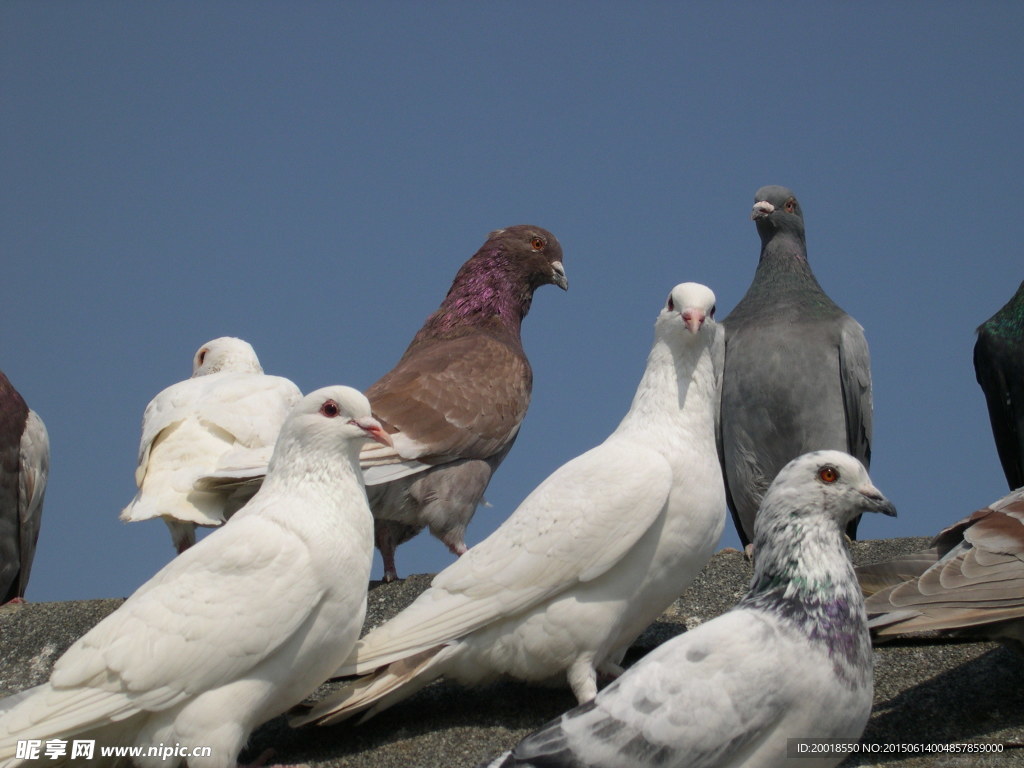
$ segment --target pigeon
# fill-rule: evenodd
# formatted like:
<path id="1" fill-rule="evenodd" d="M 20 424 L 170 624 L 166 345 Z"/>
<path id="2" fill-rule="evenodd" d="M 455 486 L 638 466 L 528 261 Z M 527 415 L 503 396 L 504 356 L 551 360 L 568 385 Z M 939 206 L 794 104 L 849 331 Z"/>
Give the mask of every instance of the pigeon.
<path id="1" fill-rule="evenodd" d="M 540 484 L 495 532 L 434 577 L 430 587 L 406 609 L 365 636 L 335 675 L 362 675 L 306 713 L 297 714 L 292 724 L 336 722 L 371 707 L 368 717 L 402 699 L 441 676 L 472 686 L 503 675 L 527 681 L 567 681 L 579 701 L 589 701 L 597 692 L 596 673 L 618 674 L 622 658 L 633 640 L 672 603 L 709 560 L 725 523 L 725 497 L 714 437 L 720 334 L 713 317 L 715 298 L 710 288 L 694 283 L 676 285 L 656 320 L 654 343 L 631 408 L 613 433 L 601 444 L 562 466 Z"/>
<path id="2" fill-rule="evenodd" d="M 49 469 L 49 440 L 47 431 L 41 419 L 26 403 L 4 374 L 0 371 L 0 604 L 23 599 L 27 587 L 40 528 L 43 504 Z"/>
<path id="3" fill-rule="evenodd" d="M 203 344 L 193 357 L 193 377 L 164 389 L 146 406 L 135 478 L 139 491 L 119 517 L 127 523 L 161 517 L 167 525 L 178 554 L 196 543 L 196 526 L 219 526 L 250 498 L 258 486 L 228 487 L 212 491 L 194 490 L 194 480 L 219 466 L 238 449 L 261 451 L 265 464 L 283 422 L 302 396 L 295 384 L 282 377 L 265 375 L 252 346 L 239 338 L 221 337 Z"/>
<path id="4" fill-rule="evenodd" d="M 808 266 L 802 210 L 791 190 L 778 186 L 766 186 L 757 191 L 752 215 L 762 242 L 759 264 L 749 290 L 725 320 L 725 357 L 721 403 L 720 446 L 728 500 L 736 529 L 745 548 L 750 543 L 761 498 L 778 471 L 790 460 L 812 450 L 834 449 L 848 452 L 869 468 L 872 431 L 872 399 L 869 354 L 862 327 L 825 294 Z M 848 525 L 847 534 L 855 538 L 857 517 Z"/>
<path id="5" fill-rule="evenodd" d="M 870 627 L 877 640 L 891 639 L 893 635 L 911 635 L 924 632 L 1004 641 L 1019 651 L 1024 651 L 1024 487 L 947 527 L 934 538 L 929 550 L 857 569 L 862 588 L 869 596 L 866 601 Z"/>
<path id="6" fill-rule="evenodd" d="M 94 739 L 97 759 L 103 746 L 203 745 L 212 748 L 212 756 L 197 764 L 212 768 L 233 766 L 252 729 L 300 702 L 347 656 L 358 636 L 365 615 L 367 587 L 373 557 L 372 522 L 358 464 L 358 450 L 366 439 L 389 441 L 363 394 L 347 386 L 321 388 L 301 399 L 282 426 L 261 490 L 227 525 L 176 557 L 57 660 L 48 682 L 0 701 L 0 766 L 26 763 L 15 758 L 18 740 Z M 182 760 L 158 758 L 136 760 L 139 765 L 172 768 Z"/>
<path id="7" fill-rule="evenodd" d="M 789 738 L 858 740 L 870 716 L 873 696 L 873 661 L 862 598 L 844 544 L 843 527 L 862 510 L 894 515 L 894 506 L 873 486 L 862 463 L 839 451 L 817 451 L 796 458 L 782 469 L 764 496 L 755 523 L 756 568 L 748 592 L 733 609 L 657 647 L 591 701 L 562 715 L 489 764 L 493 768 L 536 766 L 548 768 L 696 768 L 799 765 L 835 766 L 845 758 L 844 753 L 787 760 Z"/>
<path id="8" fill-rule="evenodd" d="M 978 328 L 978 336 L 974 349 L 974 364 L 977 380 L 985 395 L 997 451 L 1010 490 L 1024 486 L 1024 281 L 1013 298 L 993 316 Z"/>
<path id="9" fill-rule="evenodd" d="M 368 495 L 375 518 L 375 542 L 382 556 L 386 583 L 398 578 L 394 555 L 397 546 L 418 534 L 425 526 L 457 556 L 466 552 L 464 534 L 493 474 L 512 447 L 529 404 L 532 387 L 532 371 L 522 345 L 520 330 L 537 287 L 550 283 L 567 290 L 561 245 L 553 234 L 539 226 L 519 225 L 493 231 L 480 249 L 460 268 L 440 308 L 427 319 L 395 366 L 366 391 L 375 413 L 392 435 L 394 447 L 370 446 L 361 458 Z M 198 480 L 196 488 L 207 489 L 258 482 L 262 471 L 258 458 L 252 462 L 238 461 Z"/>

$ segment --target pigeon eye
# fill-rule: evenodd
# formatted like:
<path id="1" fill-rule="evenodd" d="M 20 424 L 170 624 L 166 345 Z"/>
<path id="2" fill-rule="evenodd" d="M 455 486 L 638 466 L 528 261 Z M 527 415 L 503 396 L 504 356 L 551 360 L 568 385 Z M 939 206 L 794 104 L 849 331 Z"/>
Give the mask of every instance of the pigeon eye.
<path id="1" fill-rule="evenodd" d="M 340 413 L 340 406 L 333 400 L 327 400 L 321 405 L 319 413 L 328 418 L 336 418 Z"/>
<path id="2" fill-rule="evenodd" d="M 539 250 L 543 248 L 546 244 L 545 240 L 540 237 L 534 237 L 531 241 L 531 245 L 534 250 Z"/>
<path id="3" fill-rule="evenodd" d="M 205 348 L 198 353 L 197 358 L 197 365 L 202 366 L 205 360 L 208 350 Z"/>
<path id="4" fill-rule="evenodd" d="M 818 476 L 821 481 L 827 484 L 834 484 L 839 478 L 839 471 L 833 466 L 827 465 L 819 469 Z"/>
<path id="5" fill-rule="evenodd" d="M 716 308 L 713 304 L 709 312 L 709 316 L 711 319 L 715 319 L 715 314 Z"/>
<path id="6" fill-rule="evenodd" d="M 785 211 L 789 213 L 795 213 L 796 204 L 794 198 L 789 198 L 791 199 L 787 200 L 784 206 Z"/>
<path id="7" fill-rule="evenodd" d="M 670 295 L 668 298 L 667 307 L 668 311 L 674 311 L 675 307 L 673 297 Z"/>

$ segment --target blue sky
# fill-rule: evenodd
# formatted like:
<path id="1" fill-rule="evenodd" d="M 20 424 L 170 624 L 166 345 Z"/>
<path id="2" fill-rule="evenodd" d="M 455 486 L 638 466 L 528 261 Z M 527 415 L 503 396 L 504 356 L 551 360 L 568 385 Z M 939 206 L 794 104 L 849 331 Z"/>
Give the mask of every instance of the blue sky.
<path id="1" fill-rule="evenodd" d="M 61 2 L 9 0 L 0 5 L 0 242 L 6 274 L 0 286 L 0 366 L 49 427 L 53 459 L 42 532 L 27 598 L 39 601 L 128 595 L 172 556 L 169 535 L 159 522 L 124 525 L 116 517 L 135 492 L 133 474 L 143 408 L 160 389 L 189 375 L 192 352 L 211 337 L 235 334 L 253 343 L 267 372 L 292 378 L 304 392 L 335 382 L 365 388 L 390 368 L 446 291 L 455 272 L 493 229 L 522 222 L 545 226 L 561 239 L 571 290 L 542 287 L 524 324 L 524 342 L 535 371 L 534 399 L 518 440 L 469 529 L 470 544 L 483 538 L 554 468 L 603 439 L 626 411 L 649 349 L 655 315 L 672 285 L 691 279 L 713 287 L 722 319 L 750 285 L 760 247 L 749 212 L 758 186 L 782 183 L 797 192 L 805 214 L 810 262 L 825 290 L 865 327 L 872 354 L 875 395 L 874 481 L 899 507 L 899 519 L 867 519 L 862 538 L 928 535 L 1006 492 L 971 359 L 975 328 L 1011 296 L 1023 276 L 1020 234 L 1024 4 L 1008 3 L 323 2 Z M 399 573 L 437 571 L 451 561 L 445 547 L 425 534 L 398 550 Z M 730 521 L 721 545 L 738 543 Z"/>

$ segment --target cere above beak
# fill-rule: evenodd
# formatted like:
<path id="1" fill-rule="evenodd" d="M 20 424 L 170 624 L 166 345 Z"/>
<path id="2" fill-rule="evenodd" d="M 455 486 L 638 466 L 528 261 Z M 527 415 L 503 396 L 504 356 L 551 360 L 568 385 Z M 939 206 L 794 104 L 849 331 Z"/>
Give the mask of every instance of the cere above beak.
<path id="1" fill-rule="evenodd" d="M 755 220 L 769 215 L 776 209 L 772 204 L 766 201 L 757 201 L 753 207 L 751 218 Z"/>
<path id="2" fill-rule="evenodd" d="M 698 332 L 706 319 L 706 312 L 700 308 L 686 308 L 681 312 L 681 316 L 687 329 L 694 334 Z"/>

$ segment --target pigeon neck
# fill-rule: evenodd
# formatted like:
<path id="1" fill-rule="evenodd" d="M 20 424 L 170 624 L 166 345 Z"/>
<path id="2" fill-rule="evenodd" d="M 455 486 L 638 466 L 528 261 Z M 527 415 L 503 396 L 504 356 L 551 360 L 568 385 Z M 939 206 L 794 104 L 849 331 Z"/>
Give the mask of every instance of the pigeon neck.
<path id="1" fill-rule="evenodd" d="M 760 522 L 754 544 L 755 570 L 750 589 L 740 606 L 767 611 L 794 625 L 815 644 L 823 648 L 832 661 L 835 674 L 852 685 L 862 685 L 870 681 L 872 657 L 863 599 L 844 544 L 842 531 L 831 521 L 812 521 L 797 515 L 779 515 Z M 770 545 L 770 541 L 789 542 L 789 546 Z"/>
<path id="2" fill-rule="evenodd" d="M 985 330 L 996 335 L 1016 340 L 1024 333 L 1024 282 L 1022 282 L 1015 295 L 988 321 L 984 325 Z"/>
<path id="3" fill-rule="evenodd" d="M 730 315 L 730 319 L 736 319 L 746 313 L 764 311 L 769 307 L 787 306 L 795 310 L 814 310 L 834 312 L 835 306 L 822 289 L 811 270 L 802 238 L 791 233 L 779 233 L 763 246 L 754 278 L 746 294 Z"/>
<path id="4" fill-rule="evenodd" d="M 280 435 L 272 454 L 262 488 L 272 488 L 297 496 L 312 494 L 332 493 L 339 489 L 348 488 L 353 481 L 362 487 L 362 473 L 359 465 L 358 452 L 349 450 L 339 451 L 336 445 L 328 445 L 309 441 L 308 435 L 303 442 L 290 435 Z"/>
<path id="5" fill-rule="evenodd" d="M 646 367 L 629 410 L 616 430 L 620 434 L 636 430 L 643 434 L 645 442 L 670 446 L 682 438 L 696 440 L 702 435 L 714 435 L 714 409 L 715 375 L 712 351 L 715 337 L 715 327 L 706 324 L 696 335 L 682 330 L 682 337 L 670 339 L 656 333 L 655 342 L 649 354 Z"/>
<path id="6" fill-rule="evenodd" d="M 495 253 L 485 257 L 476 257 L 465 264 L 460 270 L 439 309 L 429 317 L 416 338 L 432 338 L 457 335 L 462 329 L 497 328 L 518 339 L 522 320 L 528 312 L 532 301 L 532 289 L 514 267 Z"/>

